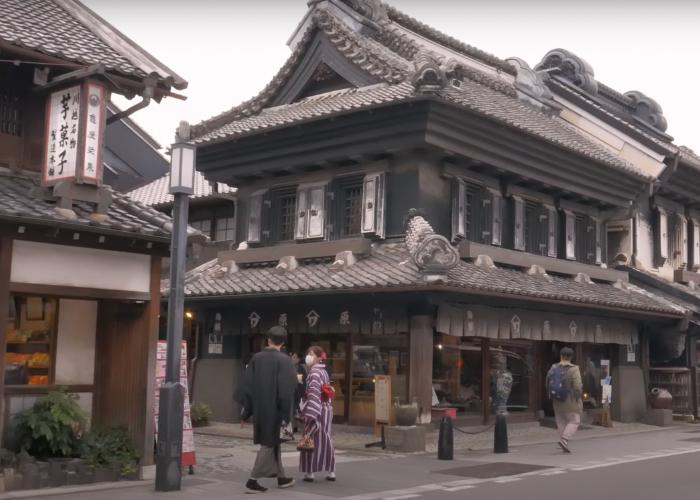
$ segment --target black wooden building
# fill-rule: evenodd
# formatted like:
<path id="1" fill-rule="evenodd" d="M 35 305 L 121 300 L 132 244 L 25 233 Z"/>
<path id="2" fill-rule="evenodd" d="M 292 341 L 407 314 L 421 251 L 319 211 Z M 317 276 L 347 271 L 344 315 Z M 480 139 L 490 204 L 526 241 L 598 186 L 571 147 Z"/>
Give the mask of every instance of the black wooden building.
<path id="1" fill-rule="evenodd" d="M 233 392 L 247 357 L 261 347 L 263 333 L 272 325 L 285 325 L 291 333 L 290 350 L 301 352 L 312 344 L 322 345 L 330 354 L 337 419 L 366 426 L 374 420 L 374 376 L 391 375 L 393 397 L 419 401 L 422 422 L 430 421 L 433 406 L 457 408 L 460 415 L 479 419 L 490 417 L 491 365 L 505 361 L 515 378 L 509 411 L 529 419 L 550 411 L 541 379 L 562 345 L 573 345 L 584 371 L 591 406 L 601 404 L 600 380 L 613 375 L 614 416 L 628 421 L 642 417 L 647 407 L 642 363 L 648 332 L 674 327 L 686 317 L 683 309 L 629 283 L 629 272 L 608 268 L 607 222 L 628 213 L 640 194 L 648 191 L 655 176 L 565 121 L 561 103 L 541 76 L 519 59 L 502 60 L 433 30 L 392 7 L 373 1 L 310 1 L 309 10 L 291 39 L 292 56 L 259 96 L 192 128 L 192 143 L 197 145 L 197 168 L 208 180 L 238 187 L 237 249 L 220 252 L 217 258 L 190 271 L 186 280 L 187 306 L 195 315 L 199 335 L 193 399 L 211 404 L 218 419 L 236 419 Z"/>

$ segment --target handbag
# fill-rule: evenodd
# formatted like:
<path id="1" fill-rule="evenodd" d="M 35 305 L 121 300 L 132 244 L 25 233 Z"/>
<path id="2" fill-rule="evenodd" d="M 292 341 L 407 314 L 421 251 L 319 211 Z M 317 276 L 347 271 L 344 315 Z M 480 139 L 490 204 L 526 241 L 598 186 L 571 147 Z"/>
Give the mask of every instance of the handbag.
<path id="1" fill-rule="evenodd" d="M 313 440 L 311 436 L 305 435 L 297 442 L 297 450 L 300 451 L 310 452 L 315 449 L 315 445 Z"/>
<path id="2" fill-rule="evenodd" d="M 280 428 L 280 442 L 288 442 L 294 440 L 293 428 L 292 424 L 282 421 Z"/>
<path id="3" fill-rule="evenodd" d="M 321 388 L 321 392 L 322 400 L 325 402 L 331 401 L 334 399 L 335 395 L 335 391 L 332 385 L 330 384 L 323 384 Z"/>

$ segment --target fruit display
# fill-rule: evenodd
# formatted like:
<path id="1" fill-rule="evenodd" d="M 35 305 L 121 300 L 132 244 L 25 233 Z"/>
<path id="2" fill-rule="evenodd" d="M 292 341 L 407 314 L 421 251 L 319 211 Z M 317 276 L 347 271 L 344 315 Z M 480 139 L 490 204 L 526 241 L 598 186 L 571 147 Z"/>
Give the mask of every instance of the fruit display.
<path id="1" fill-rule="evenodd" d="M 33 353 L 27 364 L 31 368 L 48 368 L 50 361 L 50 357 L 48 353 Z"/>
<path id="2" fill-rule="evenodd" d="M 49 377 L 45 375 L 35 375 L 29 377 L 28 382 L 29 385 L 47 385 L 49 382 Z"/>
<path id="3" fill-rule="evenodd" d="M 33 355 L 31 354 L 27 354 L 13 353 L 9 352 L 5 354 L 5 365 L 24 365 L 29 362 Z"/>

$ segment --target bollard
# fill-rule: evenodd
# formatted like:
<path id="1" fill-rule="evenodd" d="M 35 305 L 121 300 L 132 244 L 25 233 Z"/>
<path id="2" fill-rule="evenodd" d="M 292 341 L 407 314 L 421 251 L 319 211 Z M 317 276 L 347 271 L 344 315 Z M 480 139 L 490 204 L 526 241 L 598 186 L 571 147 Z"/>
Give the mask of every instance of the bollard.
<path id="1" fill-rule="evenodd" d="M 506 414 L 500 412 L 496 414 L 496 419 L 494 431 L 494 453 L 508 453 L 508 434 L 507 429 Z"/>
<path id="2" fill-rule="evenodd" d="M 446 416 L 442 418 L 440 423 L 438 443 L 438 460 L 453 460 L 453 453 L 454 449 L 453 442 L 453 428 L 452 419 Z"/>

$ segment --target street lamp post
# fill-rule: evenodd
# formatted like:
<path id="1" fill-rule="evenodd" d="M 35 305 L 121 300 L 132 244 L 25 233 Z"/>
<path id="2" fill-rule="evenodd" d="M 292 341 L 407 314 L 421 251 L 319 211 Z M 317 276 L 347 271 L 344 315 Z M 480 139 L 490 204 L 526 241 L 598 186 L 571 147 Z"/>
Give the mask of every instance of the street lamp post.
<path id="1" fill-rule="evenodd" d="M 194 146 L 181 142 L 189 138 L 189 133 L 181 133 L 188 128 L 186 124 L 181 123 L 176 143 L 171 146 L 170 191 L 174 198 L 173 207 L 173 227 L 171 243 L 170 282 L 167 328 L 167 358 L 165 382 L 159 389 L 158 437 L 156 463 L 156 491 L 175 491 L 181 489 L 181 464 L 183 431 L 184 389 L 180 381 L 181 344 L 182 338 L 184 310 L 184 284 L 189 196 L 194 193 L 195 161 L 196 151 Z"/>

